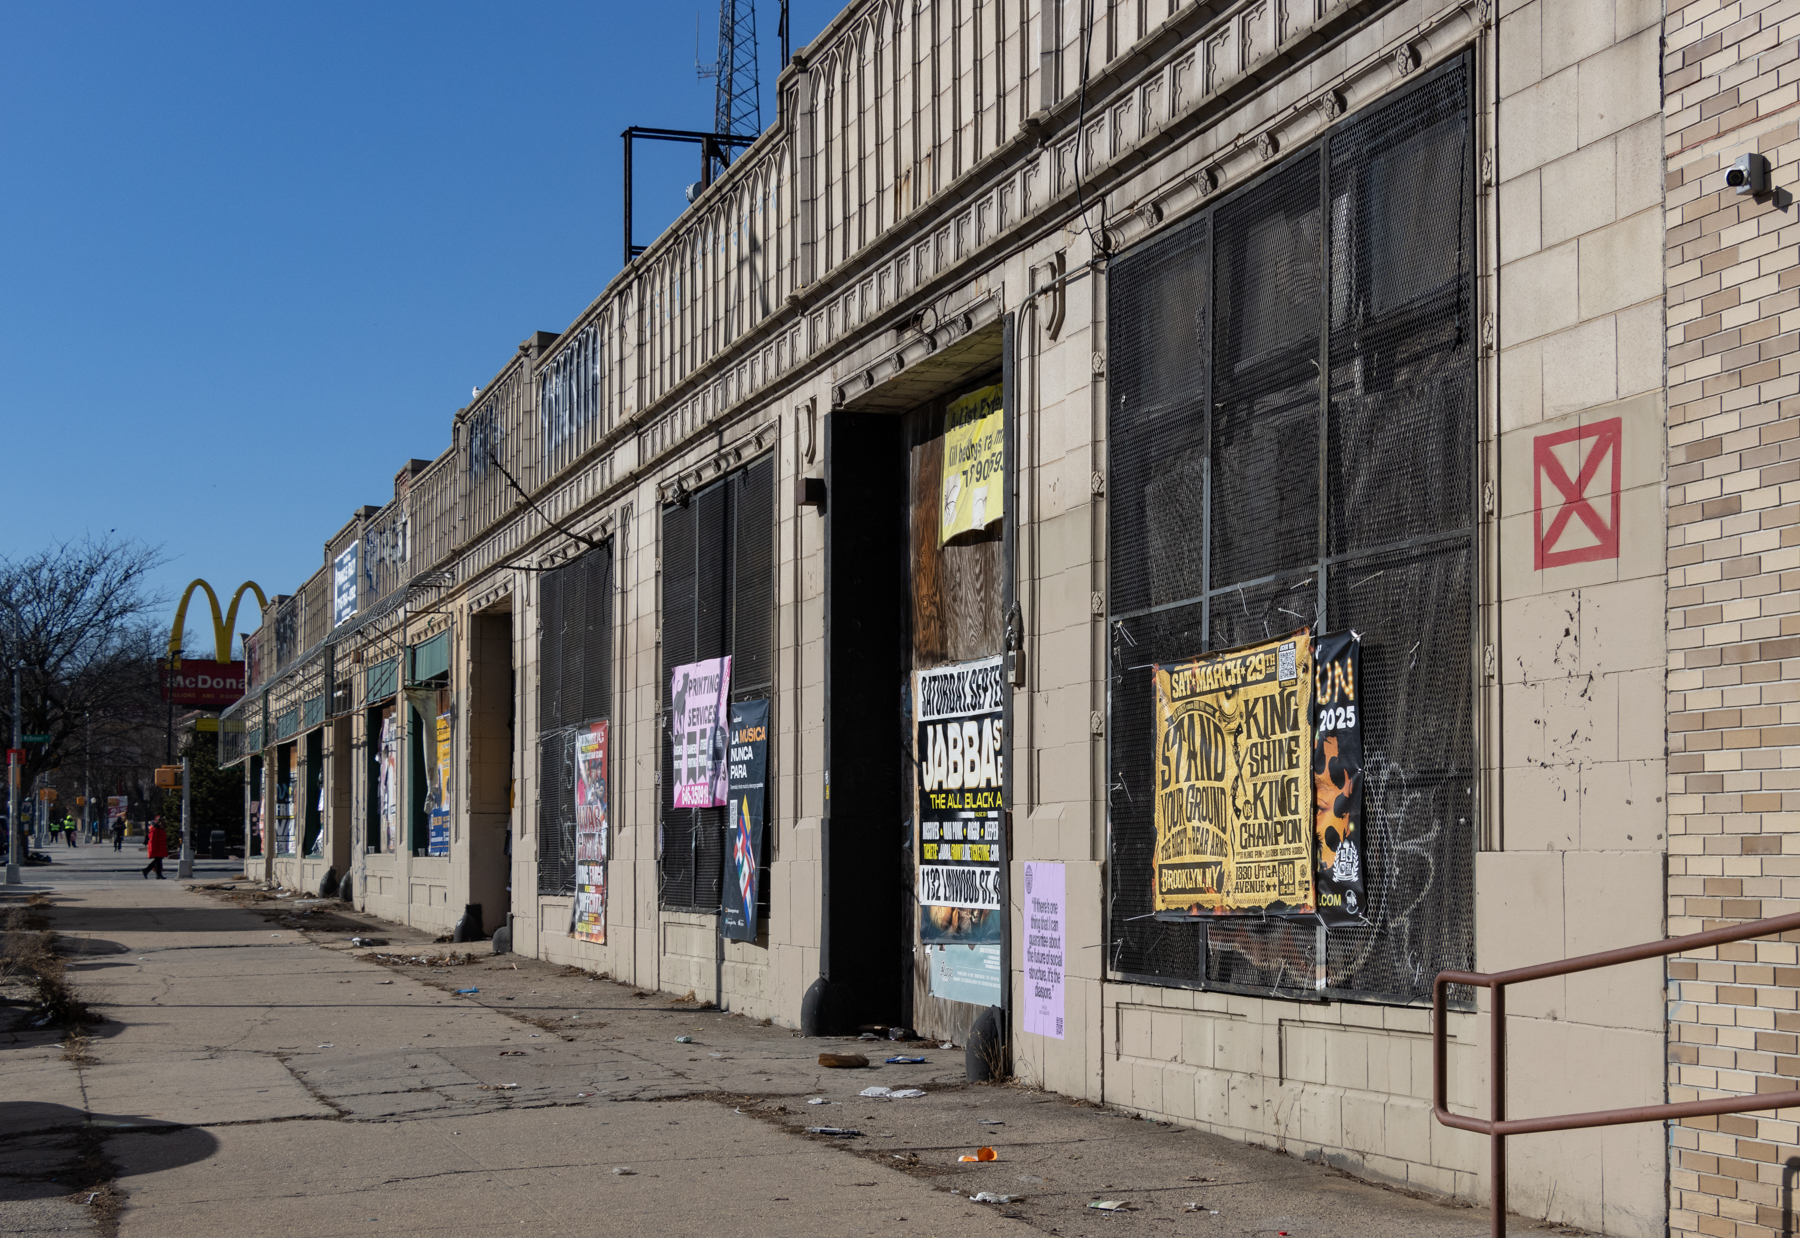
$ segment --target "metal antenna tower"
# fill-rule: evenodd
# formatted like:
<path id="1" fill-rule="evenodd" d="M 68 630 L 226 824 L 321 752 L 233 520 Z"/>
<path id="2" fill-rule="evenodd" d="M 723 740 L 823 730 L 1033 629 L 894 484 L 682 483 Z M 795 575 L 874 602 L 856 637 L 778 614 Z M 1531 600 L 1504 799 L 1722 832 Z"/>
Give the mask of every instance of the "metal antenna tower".
<path id="1" fill-rule="evenodd" d="M 716 80 L 714 133 L 753 136 L 761 132 L 760 88 L 754 0 L 720 0 L 720 10 L 717 60 L 710 66 L 696 64 L 701 79 L 710 77 Z M 716 156 L 721 170 L 732 154 L 732 148 L 726 147 Z"/>

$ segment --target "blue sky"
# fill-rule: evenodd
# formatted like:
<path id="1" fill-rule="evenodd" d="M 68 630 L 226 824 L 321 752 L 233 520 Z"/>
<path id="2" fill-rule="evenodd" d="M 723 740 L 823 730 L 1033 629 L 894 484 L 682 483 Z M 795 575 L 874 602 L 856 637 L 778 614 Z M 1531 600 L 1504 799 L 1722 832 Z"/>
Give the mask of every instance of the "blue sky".
<path id="1" fill-rule="evenodd" d="M 109 530 L 161 546 L 170 559 L 155 584 L 172 595 L 197 575 L 224 591 L 251 577 L 271 593 L 293 591 L 322 561 L 322 542 L 361 504 L 385 502 L 404 459 L 435 456 L 448 442 L 450 417 L 534 329 L 562 331 L 620 267 L 620 131 L 628 125 L 710 128 L 714 87 L 694 74 L 696 16 L 705 60 L 716 47 L 718 0 L 684 4 L 78 3 L 0 6 L 0 44 L 9 50 L 0 95 L 0 362 L 7 379 L 0 405 L 8 479 L 0 556 Z M 640 242 L 678 215 L 699 158 L 690 146 L 639 146 L 637 214 Z M 764 125 L 774 121 L 778 4 L 757 7 Z M 794 48 L 821 31 L 839 5 L 794 0 Z"/>

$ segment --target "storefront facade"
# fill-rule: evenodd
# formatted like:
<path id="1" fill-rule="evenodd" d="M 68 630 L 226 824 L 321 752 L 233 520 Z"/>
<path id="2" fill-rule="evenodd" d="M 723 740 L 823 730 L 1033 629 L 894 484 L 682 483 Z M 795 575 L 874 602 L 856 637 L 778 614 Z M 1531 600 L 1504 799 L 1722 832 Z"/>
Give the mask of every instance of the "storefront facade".
<path id="1" fill-rule="evenodd" d="M 1502 969 L 1664 934 L 1666 574 L 1661 14 L 1598 0 L 1552 5 L 1247 0 L 1221 5 L 1027 3 L 850 7 L 780 76 L 778 121 L 564 332 L 532 334 L 453 422 L 450 446 L 399 471 L 391 502 L 360 510 L 326 543 L 320 573 L 265 617 L 243 706 L 254 876 L 314 891 L 330 870 L 375 915 L 446 932 L 477 903 L 484 933 L 511 921 L 515 950 L 811 1031 L 898 1024 L 963 1042 L 997 1020 L 1012 1072 L 1044 1087 L 1276 1146 L 1411 1188 L 1484 1200 L 1486 1144 L 1431 1121 L 1429 992 L 1440 968 Z M 1512 1053 L 1555 1065 L 1513 1075 L 1514 1113 L 1641 1104 L 1666 1094 L 1664 973 L 1649 965 L 1513 998 Z M 1621 1234 L 1661 1234 L 1669 1215 L 1664 1132 L 1648 1127 L 1533 1137 L 1514 1147 L 1512 1207 Z M 1487 1097 L 1485 1020 L 1468 995 L 1451 1015 L 1452 1097 L 1475 1113 Z"/>

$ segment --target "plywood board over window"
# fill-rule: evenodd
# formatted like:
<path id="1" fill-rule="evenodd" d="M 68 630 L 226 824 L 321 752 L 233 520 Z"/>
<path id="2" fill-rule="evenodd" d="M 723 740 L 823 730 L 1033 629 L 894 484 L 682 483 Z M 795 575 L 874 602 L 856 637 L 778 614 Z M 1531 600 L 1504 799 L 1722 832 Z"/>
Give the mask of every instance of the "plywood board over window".
<path id="1" fill-rule="evenodd" d="M 946 411 L 965 391 L 956 390 L 904 415 L 903 436 L 908 456 L 907 572 L 910 607 L 906 636 L 905 679 L 893 688 L 911 711 L 913 675 L 916 671 L 998 655 L 1004 651 L 1003 575 L 1003 521 L 959 534 L 946 545 L 942 539 Z M 932 996 L 927 954 L 919 939 L 917 805 L 915 801 L 914 755 L 909 747 L 902 752 L 902 786 L 907 788 L 907 833 L 912 842 L 904 854 L 903 887 L 912 892 L 905 902 L 907 913 L 898 929 L 914 966 L 909 985 L 912 1024 L 924 1034 L 962 1040 L 981 1008 Z M 989 376 L 971 375 L 970 389 L 999 381 L 998 371 Z M 910 736 L 914 730 L 910 713 L 903 733 Z"/>

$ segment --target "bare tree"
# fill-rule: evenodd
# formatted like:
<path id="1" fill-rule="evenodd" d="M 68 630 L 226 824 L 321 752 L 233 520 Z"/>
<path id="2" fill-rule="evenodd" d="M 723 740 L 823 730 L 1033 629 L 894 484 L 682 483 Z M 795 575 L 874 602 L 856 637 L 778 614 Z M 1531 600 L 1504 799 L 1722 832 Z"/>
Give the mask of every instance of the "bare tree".
<path id="1" fill-rule="evenodd" d="M 10 743 L 13 706 L 9 671 L 22 663 L 22 732 L 49 737 L 26 745 L 25 782 L 65 765 L 79 769 L 88 752 L 107 752 L 107 765 L 140 768 L 148 755 L 146 739 L 162 712 L 157 674 L 160 635 L 149 615 L 167 600 L 148 588 L 148 574 L 166 562 L 159 550 L 137 542 L 107 539 L 65 542 L 20 558 L 0 558 L 0 736 Z"/>

